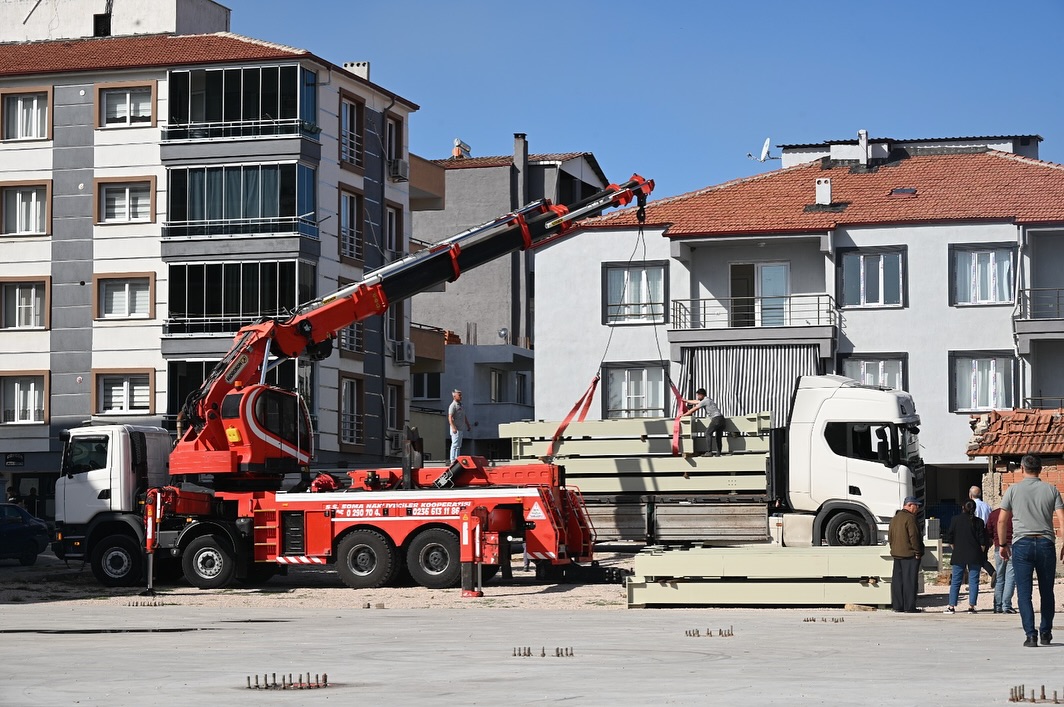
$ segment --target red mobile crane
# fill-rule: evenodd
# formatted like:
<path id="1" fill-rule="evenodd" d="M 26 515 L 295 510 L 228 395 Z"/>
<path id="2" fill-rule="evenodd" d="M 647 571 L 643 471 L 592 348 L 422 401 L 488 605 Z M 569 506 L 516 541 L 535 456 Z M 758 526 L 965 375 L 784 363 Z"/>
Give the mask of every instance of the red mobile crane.
<path id="1" fill-rule="evenodd" d="M 545 462 L 491 468 L 482 457 L 461 457 L 449 467 L 421 467 L 408 448 L 402 469 L 351 471 L 351 488 L 339 490 L 333 477 L 322 474 L 306 490 L 281 492 L 282 481 L 289 472 L 307 475 L 313 452 L 310 416 L 299 395 L 264 383 L 268 370 L 289 357 L 327 358 L 339 330 L 385 310 L 391 305 L 501 256 L 565 234 L 579 220 L 637 200 L 641 208 L 654 184 L 636 175 L 623 185 L 613 185 L 569 208 L 541 200 L 374 271 L 362 281 L 307 304 L 286 320 L 267 319 L 238 331 L 233 347 L 186 402 L 179 418 L 179 438 L 169 457 L 169 485 L 148 469 L 152 440 L 161 437 L 137 427 L 70 429 L 64 456 L 64 477 L 56 495 L 72 492 L 77 479 L 77 459 L 99 454 L 101 442 L 110 442 L 116 453 L 99 457 L 112 460 L 110 487 L 137 489 L 144 502 L 138 538 L 151 557 L 180 558 L 184 576 L 199 589 L 225 587 L 235 579 L 261 580 L 292 564 L 336 564 L 343 582 L 354 588 L 378 587 L 394 582 L 404 568 L 417 583 L 432 588 L 455 586 L 461 577 L 463 589 L 473 595 L 474 566 L 498 570 L 501 542 L 520 537 L 545 571 L 592 560 L 594 532 L 578 491 L 564 487 L 562 468 Z M 139 528 L 111 508 L 80 523 L 57 519 L 57 555 L 91 557 L 95 575 L 107 585 L 134 584 L 140 576 L 139 558 L 130 553 L 128 532 Z M 112 477 L 127 474 L 125 484 Z"/>

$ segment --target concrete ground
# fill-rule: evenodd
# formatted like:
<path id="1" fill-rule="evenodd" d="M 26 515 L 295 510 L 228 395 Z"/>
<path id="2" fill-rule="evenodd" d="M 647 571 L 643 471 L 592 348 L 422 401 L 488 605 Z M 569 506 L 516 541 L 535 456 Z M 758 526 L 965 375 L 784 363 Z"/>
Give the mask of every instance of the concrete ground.
<path id="1" fill-rule="evenodd" d="M 132 597 L 126 606 L 71 606 L 47 601 L 0 605 L 0 705 L 133 705 L 156 704 L 232 705 L 374 704 L 379 705 L 531 704 L 630 705 L 697 704 L 752 705 L 1006 705 L 1013 685 L 1064 695 L 1064 626 L 1054 646 L 1024 649 L 1018 615 L 921 613 L 912 615 L 835 609 L 676 609 L 597 612 L 509 609 L 221 609 L 153 604 Z M 329 687 L 310 691 L 248 690 L 248 676 L 275 675 L 278 682 L 289 675 L 328 674 Z M 531 648 L 531 657 L 514 656 L 517 648 Z"/>

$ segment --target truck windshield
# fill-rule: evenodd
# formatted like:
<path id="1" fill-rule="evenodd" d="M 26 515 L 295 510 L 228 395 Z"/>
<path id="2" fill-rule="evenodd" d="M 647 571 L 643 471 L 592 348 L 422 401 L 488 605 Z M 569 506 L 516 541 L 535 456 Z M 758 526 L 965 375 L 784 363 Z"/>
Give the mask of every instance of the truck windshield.
<path id="1" fill-rule="evenodd" d="M 106 468 L 108 457 L 108 446 L 109 438 L 105 435 L 91 435 L 87 436 L 72 437 L 67 443 L 64 453 L 62 467 L 62 474 L 71 475 Z"/>

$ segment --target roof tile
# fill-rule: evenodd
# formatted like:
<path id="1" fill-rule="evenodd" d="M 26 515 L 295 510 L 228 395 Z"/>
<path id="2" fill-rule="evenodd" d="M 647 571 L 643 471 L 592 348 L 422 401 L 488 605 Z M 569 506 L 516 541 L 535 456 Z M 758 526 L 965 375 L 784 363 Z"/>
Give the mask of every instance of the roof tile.
<path id="1" fill-rule="evenodd" d="M 1021 456 L 1025 454 L 1064 456 L 1064 410 L 1024 409 L 990 411 L 984 414 L 971 416 L 972 434 L 967 451 L 968 457 L 985 456 Z"/>

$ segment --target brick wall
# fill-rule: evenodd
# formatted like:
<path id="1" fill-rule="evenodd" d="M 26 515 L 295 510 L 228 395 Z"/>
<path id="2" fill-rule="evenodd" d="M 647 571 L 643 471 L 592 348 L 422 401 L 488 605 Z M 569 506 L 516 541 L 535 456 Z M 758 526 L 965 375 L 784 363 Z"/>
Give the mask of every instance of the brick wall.
<path id="1" fill-rule="evenodd" d="M 1014 470 L 1009 470 L 1005 463 L 996 464 L 994 471 L 984 473 L 982 481 L 983 498 L 993 509 L 998 507 L 1005 492 L 1010 485 L 1017 483 L 1023 479 L 1023 473 L 1018 464 Z M 1043 460 L 1043 468 L 1039 478 L 1044 482 L 1052 484 L 1064 495 L 1064 460 Z"/>

